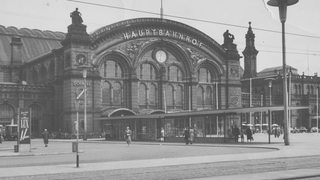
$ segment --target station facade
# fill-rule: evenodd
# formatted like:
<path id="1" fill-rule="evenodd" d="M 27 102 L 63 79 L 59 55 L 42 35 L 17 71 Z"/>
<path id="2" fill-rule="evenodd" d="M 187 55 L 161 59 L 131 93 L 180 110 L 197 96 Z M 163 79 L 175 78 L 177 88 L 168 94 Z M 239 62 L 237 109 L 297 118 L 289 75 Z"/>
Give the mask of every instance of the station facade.
<path id="1" fill-rule="evenodd" d="M 234 108 L 241 108 L 241 71 L 238 52 L 236 46 L 233 42 L 234 36 L 227 31 L 224 35 L 224 41 L 222 45 L 200 31 L 185 24 L 166 19 L 152 18 L 131 19 L 108 25 L 88 34 L 80 13 L 76 10 L 70 14 L 72 21 L 66 34 L 58 32 L 32 30 L 24 28 L 20 29 L 13 27 L 0 27 L 1 51 L 0 91 L 1 95 L 0 106 L 0 124 L 16 124 L 18 108 L 31 108 L 32 130 L 33 137 L 40 136 L 41 131 L 45 128 L 52 132 L 65 132 L 74 135 L 78 115 L 80 122 L 80 132 L 93 136 L 104 133 L 111 139 L 123 139 L 124 129 L 128 126 L 133 130 L 133 140 L 155 140 L 159 137 L 161 126 L 165 129 L 168 140 L 174 141 L 182 137 L 184 128 L 194 128 L 199 139 L 212 137 L 211 140 L 218 142 L 228 137 L 232 137 L 232 127 L 240 125 L 240 115 L 221 116 L 217 115 L 209 115 L 189 116 L 194 112 Z M 184 113 L 184 115 L 164 118 L 151 116 L 157 114 L 165 114 Z M 86 100 L 84 100 L 83 89 L 86 89 Z"/>

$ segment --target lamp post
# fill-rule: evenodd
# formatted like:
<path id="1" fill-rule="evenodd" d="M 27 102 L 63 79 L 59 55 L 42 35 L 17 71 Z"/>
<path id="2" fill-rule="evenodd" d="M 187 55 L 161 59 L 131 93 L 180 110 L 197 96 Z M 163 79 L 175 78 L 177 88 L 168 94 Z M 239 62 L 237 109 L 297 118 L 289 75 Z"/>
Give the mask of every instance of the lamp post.
<path id="1" fill-rule="evenodd" d="M 269 92 L 269 106 L 272 106 L 272 81 L 275 79 L 273 78 L 267 78 L 264 80 L 268 82 Z"/>
<path id="2" fill-rule="evenodd" d="M 79 165 L 79 152 L 78 154 L 79 150 L 78 152 L 79 144 L 79 111 L 80 101 L 78 97 L 76 99 L 76 124 L 75 128 L 76 130 L 76 147 L 77 145 L 76 150 L 76 166 L 78 169 Z"/>
<path id="3" fill-rule="evenodd" d="M 87 86 L 86 82 L 87 74 L 87 70 L 85 67 L 83 70 L 84 86 L 84 138 L 82 139 L 87 140 Z"/>
<path id="4" fill-rule="evenodd" d="M 272 106 L 272 81 L 275 79 L 273 78 L 267 78 L 264 80 L 268 81 L 269 93 L 269 106 Z M 268 135 L 269 145 L 271 141 L 270 140 L 271 129 L 272 117 L 272 113 L 269 109 L 268 114 Z"/>
<path id="5" fill-rule="evenodd" d="M 284 115 L 284 141 L 285 145 L 289 145 L 289 138 L 288 119 L 288 98 L 287 85 L 287 81 L 286 74 L 287 76 L 286 69 L 286 61 L 285 35 L 285 25 L 287 10 L 287 6 L 293 5 L 297 3 L 300 0 L 270 0 L 266 3 L 271 6 L 275 6 L 279 8 L 279 13 L 280 19 L 282 26 L 282 48 L 283 68 L 283 91 Z"/>
<path id="6" fill-rule="evenodd" d="M 317 128 L 317 133 L 319 133 L 319 117 L 318 119 L 319 113 L 319 106 L 318 108 L 319 101 L 318 103 L 319 95 L 319 87 L 317 87 L 316 92 L 316 109 L 317 107 L 316 112 L 316 116 L 317 124 L 316 122 Z"/>

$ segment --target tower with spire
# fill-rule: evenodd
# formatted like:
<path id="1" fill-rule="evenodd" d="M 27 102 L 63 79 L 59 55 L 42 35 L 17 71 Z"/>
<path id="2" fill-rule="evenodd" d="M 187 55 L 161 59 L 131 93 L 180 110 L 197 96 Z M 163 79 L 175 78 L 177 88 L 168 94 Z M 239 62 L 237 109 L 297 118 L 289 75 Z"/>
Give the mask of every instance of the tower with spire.
<path id="1" fill-rule="evenodd" d="M 258 52 L 255 47 L 254 41 L 255 37 L 255 35 L 252 30 L 251 23 L 250 21 L 249 23 L 249 27 L 246 36 L 246 46 L 243 52 L 242 52 L 244 56 L 244 71 L 243 78 L 252 78 L 257 76 L 257 64 L 256 59 Z"/>

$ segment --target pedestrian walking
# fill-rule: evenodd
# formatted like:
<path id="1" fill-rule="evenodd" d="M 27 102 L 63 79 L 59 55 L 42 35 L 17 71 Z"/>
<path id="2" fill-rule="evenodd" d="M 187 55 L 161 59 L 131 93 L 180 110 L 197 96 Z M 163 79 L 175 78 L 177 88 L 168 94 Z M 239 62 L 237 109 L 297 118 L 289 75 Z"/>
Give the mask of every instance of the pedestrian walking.
<path id="1" fill-rule="evenodd" d="M 127 126 L 125 132 L 125 139 L 127 143 L 128 147 L 131 143 L 131 138 L 132 132 L 129 127 L 130 126 Z"/>
<path id="2" fill-rule="evenodd" d="M 189 144 L 189 140 L 190 136 L 189 130 L 190 129 L 186 128 L 184 130 L 184 139 L 187 146 Z"/>
<path id="3" fill-rule="evenodd" d="M 190 138 L 188 139 L 190 139 L 189 143 L 192 144 L 194 141 L 195 133 L 193 128 L 190 128 L 189 130 L 189 134 Z"/>
<path id="4" fill-rule="evenodd" d="M 244 134 L 242 130 L 241 132 L 241 143 L 245 142 L 244 141 Z"/>
<path id="5" fill-rule="evenodd" d="M 163 142 L 164 142 L 164 138 L 165 134 L 164 128 L 162 126 L 160 133 L 160 141 Z"/>
<path id="6" fill-rule="evenodd" d="M 45 130 L 44 128 L 44 131 L 42 135 L 43 135 L 43 139 L 44 141 L 45 147 L 48 147 L 49 137 L 49 133 L 46 128 Z"/>

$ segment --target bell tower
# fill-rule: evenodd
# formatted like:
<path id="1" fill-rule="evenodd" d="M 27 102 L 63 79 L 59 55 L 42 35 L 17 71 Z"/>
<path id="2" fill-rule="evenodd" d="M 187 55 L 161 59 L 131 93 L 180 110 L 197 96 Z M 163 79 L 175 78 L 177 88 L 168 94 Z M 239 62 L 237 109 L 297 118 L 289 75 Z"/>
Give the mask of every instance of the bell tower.
<path id="1" fill-rule="evenodd" d="M 92 65 L 92 61 L 91 40 L 89 35 L 86 30 L 86 25 L 83 24 L 83 20 L 80 12 L 79 12 L 77 7 L 70 15 L 72 22 L 68 27 L 68 32 L 65 38 L 62 42 L 64 60 L 63 64 L 62 91 L 63 112 L 61 114 L 63 118 L 63 122 L 62 126 L 67 132 L 71 132 L 75 131 L 75 123 L 77 119 L 76 111 L 79 111 L 79 129 L 80 133 L 84 133 L 86 139 L 86 132 L 92 132 L 99 125 L 94 123 L 95 113 L 98 106 L 96 101 L 100 94 L 97 90 L 100 85 L 100 81 L 98 73 Z M 80 98 L 76 102 L 77 96 L 83 92 Z"/>
<path id="2" fill-rule="evenodd" d="M 246 36 L 246 46 L 244 51 L 242 52 L 244 56 L 244 73 L 243 78 L 249 78 L 256 77 L 257 75 L 257 66 L 256 59 L 258 52 L 255 47 L 254 41 L 255 37 L 255 33 L 254 35 L 251 26 L 251 22 L 249 22 L 249 27 Z"/>

